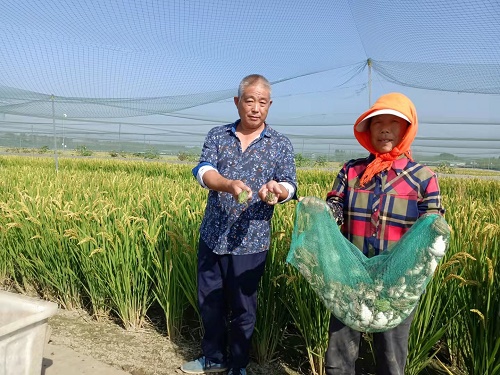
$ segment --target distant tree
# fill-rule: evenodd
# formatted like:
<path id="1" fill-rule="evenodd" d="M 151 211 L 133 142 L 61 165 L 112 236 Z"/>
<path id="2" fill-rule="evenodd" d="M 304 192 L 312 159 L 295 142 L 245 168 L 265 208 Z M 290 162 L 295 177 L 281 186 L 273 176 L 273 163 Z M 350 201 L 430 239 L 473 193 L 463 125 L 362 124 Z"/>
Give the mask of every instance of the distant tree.
<path id="1" fill-rule="evenodd" d="M 77 155 L 82 156 L 90 156 L 94 153 L 92 151 L 87 148 L 87 146 L 83 145 L 79 146 L 76 146 L 78 147 L 74 150 L 76 151 Z"/>
<path id="2" fill-rule="evenodd" d="M 177 156 L 180 161 L 185 161 L 187 160 L 189 156 L 187 152 L 182 151 L 180 152 L 179 152 Z"/>
<path id="3" fill-rule="evenodd" d="M 38 151 L 39 154 L 43 154 L 48 152 L 49 151 L 49 147 L 45 145 L 45 146 L 40 147 L 40 149 Z"/>
<path id="4" fill-rule="evenodd" d="M 184 151 L 180 151 L 177 156 L 180 161 L 197 162 L 199 159 L 199 155 L 197 154 L 189 153 Z"/>
<path id="5" fill-rule="evenodd" d="M 321 156 L 318 156 L 315 162 L 316 165 L 321 166 L 325 166 L 327 163 L 327 157 L 323 155 L 319 155 Z"/>
<path id="6" fill-rule="evenodd" d="M 307 159 L 300 153 L 296 153 L 298 154 L 295 154 L 295 162 L 297 167 L 299 167 L 303 166 L 307 163 Z"/>
<path id="7" fill-rule="evenodd" d="M 436 172 L 446 174 L 451 174 L 455 173 L 455 169 L 450 166 L 450 165 L 446 163 L 442 163 L 436 168 Z"/>
<path id="8" fill-rule="evenodd" d="M 152 148 L 149 148 L 143 155 L 144 158 L 149 159 L 159 159 L 159 153 L 156 149 Z"/>
<path id="9" fill-rule="evenodd" d="M 438 156 L 442 159 L 451 160 L 456 159 L 456 156 L 452 154 L 448 153 L 442 153 Z"/>

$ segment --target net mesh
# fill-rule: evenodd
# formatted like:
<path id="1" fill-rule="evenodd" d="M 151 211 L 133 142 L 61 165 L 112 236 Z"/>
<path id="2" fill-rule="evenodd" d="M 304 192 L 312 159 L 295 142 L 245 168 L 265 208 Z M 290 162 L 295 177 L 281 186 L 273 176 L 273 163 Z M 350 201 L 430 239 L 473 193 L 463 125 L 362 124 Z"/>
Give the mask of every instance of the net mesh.
<path id="1" fill-rule="evenodd" d="M 317 198 L 309 197 L 299 203 L 296 208 L 296 214 L 291 245 L 287 261 L 295 267 L 311 285 L 325 305 L 336 317 L 349 327 L 364 332 L 381 332 L 397 326 L 413 311 L 433 274 L 448 245 L 450 230 L 444 218 L 437 214 L 427 214 L 418 219 L 407 233 L 390 250 L 383 252 L 379 255 L 368 258 L 342 235 L 325 202 Z"/>
<path id="2" fill-rule="evenodd" d="M 317 0 L 313 6 L 303 1 L 228 1 L 194 0 L 184 1 L 126 0 L 122 1 L 88 0 L 57 2 L 46 0 L 1 0 L 0 5 L 0 128 L 21 134 L 7 145 L 38 147 L 50 144 L 41 136 L 56 133 L 59 145 L 70 142 L 73 147 L 83 143 L 99 147 L 98 141 L 143 141 L 144 145 L 161 142 L 200 148 L 207 131 L 213 126 L 234 121 L 236 117 L 232 103 L 240 78 L 251 73 L 262 73 L 272 82 L 274 103 L 268 121 L 290 137 L 298 153 L 341 151 L 356 149 L 357 143 L 352 140 L 352 123 L 373 99 L 391 90 L 407 93 L 418 104 L 419 97 L 440 105 L 435 113 L 424 113 L 430 106 L 417 106 L 422 127 L 415 146 L 427 153 L 441 153 L 443 142 L 456 153 L 497 153 L 499 139 L 490 137 L 499 130 L 498 95 L 500 91 L 500 27 L 500 6 L 497 0 L 421 1 L 394 1 Z M 477 128 L 473 141 L 449 128 Z M 483 116 L 479 119 L 466 112 L 471 108 Z M 467 106 L 470 98 L 481 104 Z M 434 118 L 439 117 L 439 127 L 434 127 Z M 427 91 L 406 92 L 406 88 Z"/>
<path id="3" fill-rule="evenodd" d="M 304 77 L 315 82 L 318 92 L 342 86 L 352 94 L 366 86 L 367 62 L 383 78 L 406 86 L 461 92 L 500 94 L 500 30 L 498 26 L 500 7 L 497 1 L 403 1 L 397 4 L 387 0 L 370 3 L 350 0 L 318 1 L 314 7 L 303 1 L 272 2 L 259 0 L 250 3 L 201 0 L 160 2 L 127 0 L 122 2 L 86 0 L 59 3 L 46 0 L 5 0 L 0 3 L 1 56 L 0 98 L 7 106 L 5 112 L 37 116 L 46 116 L 48 112 L 35 103 L 50 103 L 50 96 L 81 105 L 81 110 L 73 117 L 100 118 L 106 106 L 105 116 L 134 116 L 146 113 L 170 112 L 231 97 L 244 72 L 261 72 L 276 84 L 293 81 L 300 87 Z M 28 97 L 21 93 L 15 89 L 28 91 Z M 353 78 L 363 75 L 361 83 Z"/>

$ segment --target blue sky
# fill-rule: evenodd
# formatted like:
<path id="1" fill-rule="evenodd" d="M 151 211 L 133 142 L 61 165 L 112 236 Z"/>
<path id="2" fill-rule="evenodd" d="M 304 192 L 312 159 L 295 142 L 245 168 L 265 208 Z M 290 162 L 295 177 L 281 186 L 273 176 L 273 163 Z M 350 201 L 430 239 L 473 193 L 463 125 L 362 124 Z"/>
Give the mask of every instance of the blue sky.
<path id="1" fill-rule="evenodd" d="M 117 123 L 122 123 L 139 138 L 153 138 L 158 131 L 171 139 L 198 145 L 211 125 L 235 120 L 236 112 L 231 98 L 241 78 L 250 73 L 261 73 L 273 82 L 273 103 L 268 122 L 293 137 L 297 147 L 309 142 L 311 148 L 326 143 L 335 147 L 352 147 L 352 122 L 368 107 L 370 87 L 372 101 L 385 92 L 399 91 L 408 95 L 416 105 L 421 123 L 419 135 L 433 151 L 448 147 L 457 152 L 500 155 L 500 3 L 496 1 L 401 0 L 397 4 L 391 1 L 337 0 L 296 1 L 128 0 L 119 1 L 99 0 L 1 0 L 0 5 L 0 70 L 0 112 L 7 113 L 0 124 L 10 128 L 9 120 L 19 121 L 29 127 L 35 122 L 32 117 L 51 114 L 51 101 L 41 100 L 34 94 L 56 95 L 55 115 L 58 131 L 62 130 L 62 114 L 67 113 L 66 130 L 97 129 L 104 134 L 117 131 Z M 127 98 L 123 102 L 107 107 L 103 116 L 100 99 Z M 368 85 L 367 58 L 373 59 L 372 82 Z M 145 111 L 156 115 L 123 118 L 124 114 L 137 114 Z M 13 92 L 10 88 L 25 90 L 27 98 Z M 188 103 L 186 110 L 176 110 L 179 102 Z M 82 117 L 99 121 L 94 124 L 82 121 Z M 24 113 L 24 118 L 11 114 Z"/>

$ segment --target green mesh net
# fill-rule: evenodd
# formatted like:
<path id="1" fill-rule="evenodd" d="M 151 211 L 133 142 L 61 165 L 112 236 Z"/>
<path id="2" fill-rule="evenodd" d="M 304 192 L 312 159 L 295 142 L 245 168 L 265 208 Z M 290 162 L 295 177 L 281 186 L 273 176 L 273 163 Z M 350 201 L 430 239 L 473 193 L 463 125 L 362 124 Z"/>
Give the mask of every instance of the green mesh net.
<path id="1" fill-rule="evenodd" d="M 444 218 L 437 214 L 427 214 L 418 219 L 412 227 L 391 249 L 369 259 L 342 235 L 326 203 L 318 198 L 308 197 L 297 204 L 291 245 L 287 259 L 307 280 L 328 309 L 344 324 L 356 330 L 364 332 L 381 332 L 397 326 L 413 311 L 432 276 L 440 260 L 444 255 L 449 241 L 450 229 Z"/>

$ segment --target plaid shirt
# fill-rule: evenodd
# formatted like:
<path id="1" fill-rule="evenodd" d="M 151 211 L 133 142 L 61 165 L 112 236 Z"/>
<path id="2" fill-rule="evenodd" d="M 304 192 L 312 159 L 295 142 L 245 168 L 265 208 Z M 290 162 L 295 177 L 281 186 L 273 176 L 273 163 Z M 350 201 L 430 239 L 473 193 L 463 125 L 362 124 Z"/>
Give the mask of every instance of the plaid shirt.
<path id="1" fill-rule="evenodd" d="M 368 164 L 375 158 L 371 155 L 367 158 L 348 161 L 340 171 L 333 185 L 332 191 L 327 194 L 327 202 L 333 209 L 342 210 L 343 216 L 343 223 L 341 229 L 345 237 L 368 256 L 376 255 L 383 251 L 391 248 L 410 228 L 419 217 L 426 213 L 444 213 L 436 174 L 427 167 L 403 157 L 395 161 L 390 169 L 379 173 L 363 187 L 359 188 L 359 181 Z"/>

